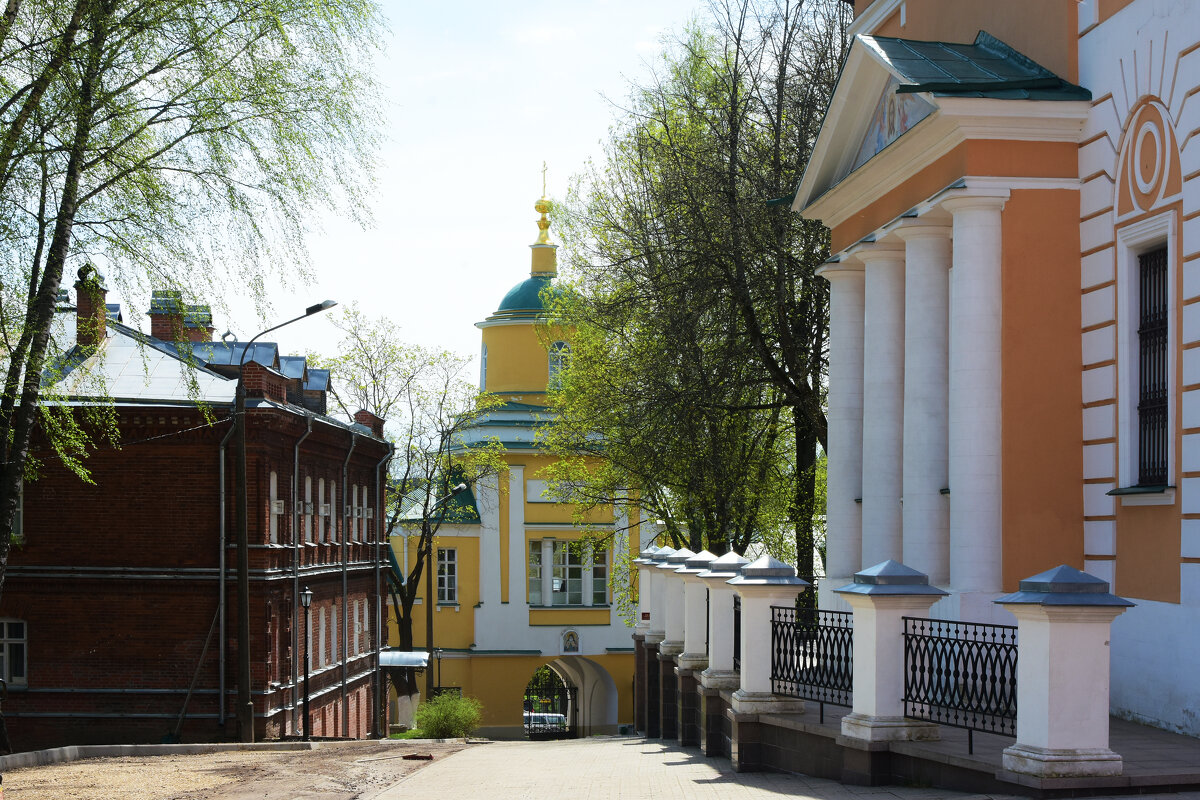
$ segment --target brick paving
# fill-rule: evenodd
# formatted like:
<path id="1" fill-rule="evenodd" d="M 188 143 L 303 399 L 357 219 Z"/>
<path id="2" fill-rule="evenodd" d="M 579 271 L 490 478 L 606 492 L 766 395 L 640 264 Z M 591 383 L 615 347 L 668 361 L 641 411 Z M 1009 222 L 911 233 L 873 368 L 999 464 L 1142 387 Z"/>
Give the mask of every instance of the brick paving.
<path id="1" fill-rule="evenodd" d="M 781 797 L 804 797 L 825 800 L 1016 800 L 1010 796 L 973 794 L 922 787 L 869 787 L 845 785 L 829 780 L 773 773 L 734 773 L 727 759 L 707 758 L 698 751 L 631 736 L 552 742 L 494 742 L 476 745 L 436 761 L 375 796 L 372 800 L 407 800 L 413 797 L 435 797 L 453 800 L 546 800 L 569 797 L 573 800 L 631 800 L 638 797 L 659 800 L 777 800 Z M 1200 792 L 1139 795 L 1139 800 L 1200 800 Z"/>

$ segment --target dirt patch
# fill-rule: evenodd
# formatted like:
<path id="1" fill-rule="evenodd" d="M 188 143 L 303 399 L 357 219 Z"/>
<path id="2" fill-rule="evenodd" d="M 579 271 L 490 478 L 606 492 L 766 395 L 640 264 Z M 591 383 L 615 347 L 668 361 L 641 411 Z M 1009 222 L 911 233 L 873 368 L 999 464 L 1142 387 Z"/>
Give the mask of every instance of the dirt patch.
<path id="1" fill-rule="evenodd" d="M 354 742 L 320 743 L 315 750 L 287 752 L 237 751 L 195 755 L 85 759 L 68 763 L 8 771 L 3 777 L 4 800 L 212 800 L 367 800 L 431 761 L 405 759 L 404 755 L 431 754 L 434 761 L 464 748 L 463 744 L 437 744 L 411 740 L 390 742 Z"/>

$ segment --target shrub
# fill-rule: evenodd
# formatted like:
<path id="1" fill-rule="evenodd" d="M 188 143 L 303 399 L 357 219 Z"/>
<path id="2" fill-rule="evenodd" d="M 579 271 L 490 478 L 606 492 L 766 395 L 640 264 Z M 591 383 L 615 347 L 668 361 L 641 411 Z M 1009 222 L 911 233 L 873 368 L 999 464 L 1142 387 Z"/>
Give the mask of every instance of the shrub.
<path id="1" fill-rule="evenodd" d="M 451 738 L 468 736 L 478 728 L 481 720 L 482 704 L 475 698 L 459 696 L 447 693 L 421 703 L 415 714 L 416 725 L 425 736 L 431 738 Z"/>

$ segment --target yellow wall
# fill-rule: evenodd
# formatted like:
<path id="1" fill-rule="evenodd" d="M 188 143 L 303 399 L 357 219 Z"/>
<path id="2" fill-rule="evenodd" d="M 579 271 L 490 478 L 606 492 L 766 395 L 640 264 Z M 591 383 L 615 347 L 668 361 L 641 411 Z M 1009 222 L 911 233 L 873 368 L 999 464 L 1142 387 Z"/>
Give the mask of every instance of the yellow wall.
<path id="1" fill-rule="evenodd" d="M 531 323 L 492 325 L 482 329 L 482 341 L 488 352 L 487 372 L 485 378 L 485 389 L 491 393 L 544 392 L 548 382 L 548 353 L 538 334 L 538 325 Z"/>
<path id="2" fill-rule="evenodd" d="M 445 648 L 466 649 L 474 645 L 474 608 L 479 602 L 479 587 L 478 583 L 480 552 L 480 543 L 477 536 L 440 536 L 435 539 L 435 548 L 453 548 L 457 550 L 458 588 L 458 606 L 440 605 L 434 607 L 434 637 L 436 645 Z M 413 628 L 414 647 L 418 649 L 425 647 L 426 639 L 425 575 L 422 575 L 417 595 L 421 602 L 413 606 L 414 623 Z M 417 536 L 409 540 L 409 564 L 413 563 L 417 556 Z M 401 552 L 404 540 L 400 537 L 393 537 L 392 544 L 397 553 Z M 436 566 L 435 562 L 434 591 L 436 596 Z M 395 631 L 394 622 L 390 630 Z"/>

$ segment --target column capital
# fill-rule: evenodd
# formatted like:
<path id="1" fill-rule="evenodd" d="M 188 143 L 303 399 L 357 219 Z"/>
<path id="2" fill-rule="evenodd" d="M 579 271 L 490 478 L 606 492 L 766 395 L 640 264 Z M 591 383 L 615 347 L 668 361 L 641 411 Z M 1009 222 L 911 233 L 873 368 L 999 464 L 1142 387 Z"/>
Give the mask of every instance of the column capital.
<path id="1" fill-rule="evenodd" d="M 950 219 L 943 220 L 939 219 L 926 220 L 922 218 L 910 218 L 904 220 L 895 227 L 889 230 L 889 234 L 897 237 L 906 242 L 917 239 L 931 238 L 944 239 L 949 243 L 952 232 L 952 224 Z"/>
<path id="2" fill-rule="evenodd" d="M 865 265 L 883 261 L 904 261 L 904 243 L 890 239 L 860 245 L 843 257 L 843 260 L 854 259 Z"/>
<path id="3" fill-rule="evenodd" d="M 827 262 L 815 271 L 815 274 L 826 279 L 831 283 L 840 278 L 853 277 L 862 278 L 864 266 L 862 262 L 852 256 L 842 255 L 840 260 Z"/>
<path id="4" fill-rule="evenodd" d="M 942 200 L 939 206 L 953 214 L 963 211 L 972 210 L 1002 210 L 1010 195 L 1009 190 L 995 190 L 984 192 L 975 193 L 968 195 L 955 195 Z"/>

